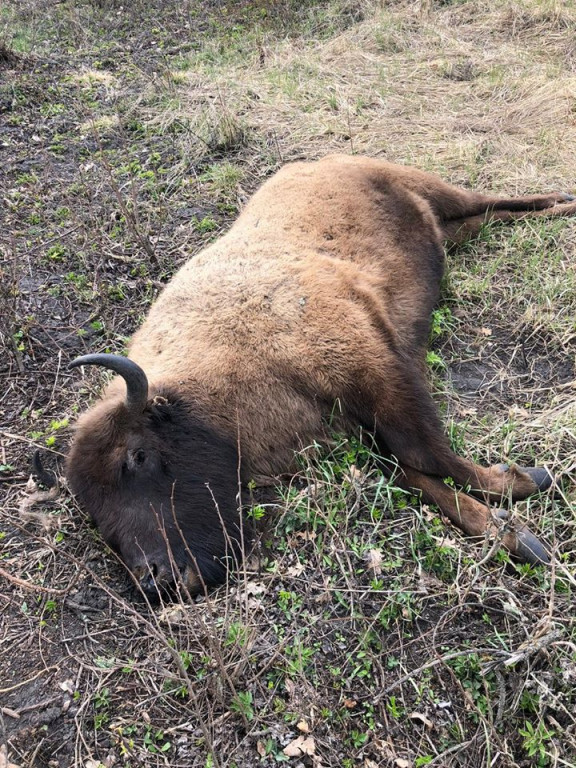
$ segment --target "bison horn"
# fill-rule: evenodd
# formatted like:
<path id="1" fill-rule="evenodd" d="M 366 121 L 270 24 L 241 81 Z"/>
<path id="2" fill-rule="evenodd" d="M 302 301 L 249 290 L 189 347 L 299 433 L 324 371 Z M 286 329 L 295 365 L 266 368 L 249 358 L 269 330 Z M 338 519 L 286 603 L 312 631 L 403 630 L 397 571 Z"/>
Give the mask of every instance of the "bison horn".
<path id="1" fill-rule="evenodd" d="M 145 373 L 136 363 L 126 357 L 110 354 L 101 353 L 82 356 L 75 359 L 68 365 L 69 369 L 85 365 L 97 365 L 111 370 L 122 376 L 126 383 L 127 392 L 126 405 L 130 412 L 138 414 L 144 410 L 148 399 L 148 381 Z"/>

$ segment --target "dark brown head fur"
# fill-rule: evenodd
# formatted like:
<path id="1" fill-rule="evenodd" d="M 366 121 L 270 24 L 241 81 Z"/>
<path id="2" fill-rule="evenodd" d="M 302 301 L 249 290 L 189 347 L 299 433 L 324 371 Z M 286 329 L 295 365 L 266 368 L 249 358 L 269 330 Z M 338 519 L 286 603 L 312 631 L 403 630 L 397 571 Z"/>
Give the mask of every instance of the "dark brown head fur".
<path id="1" fill-rule="evenodd" d="M 118 552 L 128 567 L 149 591 L 154 591 L 154 582 L 168 583 L 182 576 L 191 591 L 221 583 L 228 569 L 238 562 L 242 543 L 250 540 L 249 525 L 240 518 L 238 498 L 238 455 L 235 445 L 198 420 L 193 409 L 176 393 L 165 391 L 152 397 L 138 418 L 128 417 L 123 400 L 111 399 L 100 402 L 80 420 L 68 462 L 68 482 L 80 505 L 88 510 L 106 542 Z"/>

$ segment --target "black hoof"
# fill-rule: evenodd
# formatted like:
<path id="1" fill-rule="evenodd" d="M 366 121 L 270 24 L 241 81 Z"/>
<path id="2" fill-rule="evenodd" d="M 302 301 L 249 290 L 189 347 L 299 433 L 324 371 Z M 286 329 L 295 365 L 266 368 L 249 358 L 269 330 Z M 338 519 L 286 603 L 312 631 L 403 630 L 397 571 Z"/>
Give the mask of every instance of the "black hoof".
<path id="1" fill-rule="evenodd" d="M 540 541 L 527 527 L 523 526 L 515 531 L 516 537 L 516 550 L 515 555 L 523 562 L 535 565 L 549 564 L 551 561 L 551 554 L 550 549 L 545 542 Z"/>
<path id="2" fill-rule="evenodd" d="M 561 193 L 564 200 L 564 201 L 569 202 L 576 200 L 576 196 L 569 194 L 565 193 Z"/>
<path id="3" fill-rule="evenodd" d="M 511 527 L 510 533 L 515 539 L 515 544 L 513 549 L 511 549 L 511 554 L 522 562 L 532 565 L 536 565 L 549 564 L 551 560 L 551 552 L 548 545 L 540 540 L 527 527 L 523 525 L 517 528 Z M 509 514 L 507 510 L 501 509 L 494 511 L 497 518 L 505 522 L 509 519 Z"/>
<path id="4" fill-rule="evenodd" d="M 553 476 L 545 467 L 529 467 L 517 466 L 517 469 L 521 472 L 527 474 L 532 480 L 540 491 L 544 491 L 550 488 L 554 480 Z M 499 465 L 503 471 L 509 471 L 509 465 L 504 463 L 504 464 Z"/>
<path id="5" fill-rule="evenodd" d="M 553 482 L 554 478 L 550 472 L 545 467 L 518 467 L 519 470 L 529 475 L 540 491 L 544 491 L 550 488 Z"/>

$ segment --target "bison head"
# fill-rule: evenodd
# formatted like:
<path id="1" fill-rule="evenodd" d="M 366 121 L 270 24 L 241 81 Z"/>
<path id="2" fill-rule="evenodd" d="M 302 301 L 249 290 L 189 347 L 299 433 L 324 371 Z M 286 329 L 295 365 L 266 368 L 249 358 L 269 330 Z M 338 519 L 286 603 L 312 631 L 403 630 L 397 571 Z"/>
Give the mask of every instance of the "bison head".
<path id="1" fill-rule="evenodd" d="M 222 582 L 229 567 L 240 555 L 244 538 L 248 538 L 250 532 L 243 528 L 239 512 L 238 487 L 238 453 L 236 447 L 217 433 L 195 412 L 194 404 L 170 388 L 150 387 L 145 373 L 135 362 L 123 357 L 105 354 L 78 357 L 69 366 L 98 365 L 113 370 L 125 380 L 126 394 L 114 394 L 114 388 L 97 404 L 79 419 L 66 468 L 69 486 L 83 509 L 92 517 L 107 544 L 116 550 L 147 593 L 155 594 L 181 579 L 192 592 Z"/>

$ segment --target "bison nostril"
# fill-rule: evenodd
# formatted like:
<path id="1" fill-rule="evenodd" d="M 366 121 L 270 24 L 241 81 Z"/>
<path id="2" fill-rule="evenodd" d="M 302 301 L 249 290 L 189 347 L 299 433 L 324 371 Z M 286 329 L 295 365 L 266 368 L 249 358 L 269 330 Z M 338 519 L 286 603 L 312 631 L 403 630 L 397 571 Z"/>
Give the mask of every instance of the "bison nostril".
<path id="1" fill-rule="evenodd" d="M 136 574 L 141 588 L 144 592 L 151 593 L 157 593 L 158 589 L 157 585 L 158 567 L 155 563 L 149 563 L 143 568 L 139 568 Z"/>
<path id="2" fill-rule="evenodd" d="M 158 590 L 155 578 L 151 573 L 146 573 L 140 580 L 140 586 L 144 592 L 156 594 Z"/>

